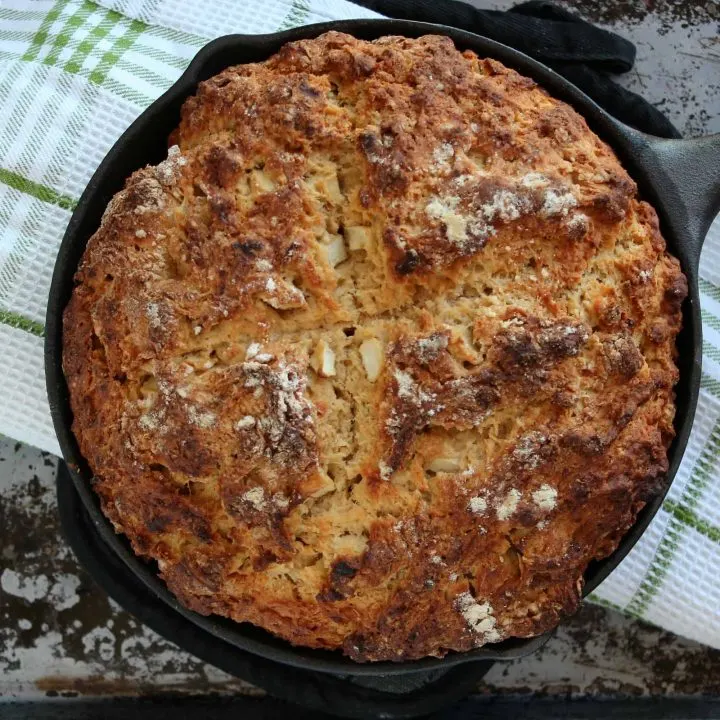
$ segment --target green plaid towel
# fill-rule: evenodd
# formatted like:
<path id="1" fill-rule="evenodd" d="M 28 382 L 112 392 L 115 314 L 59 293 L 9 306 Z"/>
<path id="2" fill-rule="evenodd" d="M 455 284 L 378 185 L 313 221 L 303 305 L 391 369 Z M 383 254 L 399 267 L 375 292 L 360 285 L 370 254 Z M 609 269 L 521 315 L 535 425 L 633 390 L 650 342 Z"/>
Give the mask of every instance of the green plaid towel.
<path id="1" fill-rule="evenodd" d="M 120 134 L 142 110 L 174 82 L 201 46 L 216 36 L 234 32 L 263 33 L 307 23 L 351 17 L 372 17 L 373 13 L 339 0 L 16 0 L 0 2 L 0 357 L 4 371 L 0 418 L 0 432 L 58 454 L 45 394 L 43 370 L 43 327 L 46 299 L 56 252 L 71 212 L 95 168 Z M 720 224 L 717 220 L 707 240 L 700 268 L 705 340 L 704 374 L 697 418 L 685 458 L 664 506 L 634 550 L 593 596 L 594 600 L 705 643 L 720 647 L 720 354 Z"/>

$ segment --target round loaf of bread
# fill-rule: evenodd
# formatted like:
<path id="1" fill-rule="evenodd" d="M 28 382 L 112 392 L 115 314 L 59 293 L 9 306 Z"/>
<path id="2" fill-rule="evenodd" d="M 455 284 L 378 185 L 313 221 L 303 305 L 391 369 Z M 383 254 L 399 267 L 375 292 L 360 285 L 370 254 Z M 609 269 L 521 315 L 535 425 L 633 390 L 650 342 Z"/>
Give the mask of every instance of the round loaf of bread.
<path id="1" fill-rule="evenodd" d="M 139 555 L 156 561 L 167 587 L 190 609 L 260 626 L 296 645 L 341 650 L 357 661 L 413 659 L 541 633 L 577 607 L 587 564 L 612 552 L 642 506 L 663 484 L 673 431 L 676 336 L 687 285 L 676 260 L 667 254 L 654 209 L 636 198 L 636 187 L 616 157 L 575 111 L 500 62 L 456 50 L 448 37 L 385 37 L 370 43 L 333 32 L 285 46 L 266 62 L 230 68 L 208 81 L 186 103 L 165 162 L 135 172 L 110 204 L 82 259 L 64 321 L 64 363 L 74 415 L 74 430 L 108 517 Z"/>

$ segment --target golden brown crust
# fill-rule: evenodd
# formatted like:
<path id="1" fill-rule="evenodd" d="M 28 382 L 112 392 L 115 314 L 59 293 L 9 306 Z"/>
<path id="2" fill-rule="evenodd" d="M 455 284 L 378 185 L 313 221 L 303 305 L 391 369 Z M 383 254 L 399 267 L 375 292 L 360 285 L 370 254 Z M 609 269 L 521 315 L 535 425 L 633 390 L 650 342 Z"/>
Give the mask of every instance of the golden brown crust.
<path id="1" fill-rule="evenodd" d="M 586 564 L 612 552 L 638 511 L 663 481 L 673 426 L 674 345 L 687 285 L 676 260 L 667 254 L 653 208 L 637 199 L 635 186 L 616 158 L 574 111 L 502 64 L 457 51 L 446 37 L 384 38 L 372 43 L 330 32 L 315 40 L 290 43 L 265 63 L 231 68 L 208 81 L 186 102 L 168 161 L 136 172 L 111 203 L 83 258 L 65 320 L 64 362 L 80 446 L 94 472 L 104 511 L 140 555 L 156 559 L 168 587 L 191 609 L 255 623 L 296 644 L 342 650 L 356 660 L 411 659 L 544 632 L 577 606 Z"/>

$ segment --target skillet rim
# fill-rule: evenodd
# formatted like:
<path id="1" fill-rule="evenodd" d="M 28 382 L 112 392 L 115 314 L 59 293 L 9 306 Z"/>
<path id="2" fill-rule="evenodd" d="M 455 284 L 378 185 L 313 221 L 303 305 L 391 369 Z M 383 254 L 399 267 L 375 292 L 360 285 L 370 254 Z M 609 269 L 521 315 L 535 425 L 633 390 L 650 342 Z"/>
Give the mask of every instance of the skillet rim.
<path id="1" fill-rule="evenodd" d="M 676 436 L 668 451 L 669 466 L 664 489 L 643 508 L 613 554 L 587 567 L 583 598 L 593 590 L 631 550 L 659 508 L 675 476 L 688 439 L 698 399 L 702 345 L 697 274 L 691 243 L 676 232 L 664 204 L 658 208 L 656 198 L 663 198 L 638 156 L 654 139 L 629 128 L 610 116 L 575 86 L 539 62 L 514 49 L 483 36 L 443 25 L 393 19 L 336 20 L 263 35 L 227 35 L 205 44 L 178 80 L 140 115 L 118 139 L 91 178 L 69 222 L 58 253 L 49 295 L 45 340 L 45 366 L 49 402 L 56 434 L 75 486 L 99 534 L 151 591 L 191 621 L 239 648 L 285 664 L 335 674 L 372 675 L 394 675 L 452 667 L 465 662 L 512 659 L 535 651 L 547 641 L 552 631 L 533 638 L 509 640 L 462 653 L 450 653 L 443 658 L 360 664 L 338 653 L 295 646 L 249 624 L 212 616 L 204 617 L 182 607 L 158 576 L 151 565 L 134 554 L 124 536 L 116 533 L 100 509 L 99 500 L 92 489 L 92 478 L 71 431 L 72 417 L 62 363 L 62 314 L 72 291 L 73 275 L 91 232 L 83 227 L 88 215 L 98 214 L 104 186 L 115 184 L 115 189 L 103 191 L 110 196 L 119 189 L 129 173 L 117 173 L 118 160 L 132 150 L 142 132 L 162 115 L 196 91 L 197 83 L 221 71 L 208 66 L 227 53 L 247 53 L 251 48 L 253 56 L 229 64 L 237 64 L 269 58 L 284 43 L 334 30 L 369 39 L 391 34 L 412 37 L 432 33 L 449 36 L 460 49 L 470 49 L 482 56 L 493 57 L 544 85 L 553 96 L 573 106 L 586 120 L 591 129 L 611 146 L 640 187 L 640 195 L 651 198 L 660 216 L 662 233 L 688 279 L 689 293 L 683 307 L 683 330 L 676 341 L 679 349 L 690 343 L 692 358 L 687 352 L 678 358 L 681 379 L 675 389 L 687 392 L 676 400 Z M 149 162 L 146 156 L 135 168 Z"/>

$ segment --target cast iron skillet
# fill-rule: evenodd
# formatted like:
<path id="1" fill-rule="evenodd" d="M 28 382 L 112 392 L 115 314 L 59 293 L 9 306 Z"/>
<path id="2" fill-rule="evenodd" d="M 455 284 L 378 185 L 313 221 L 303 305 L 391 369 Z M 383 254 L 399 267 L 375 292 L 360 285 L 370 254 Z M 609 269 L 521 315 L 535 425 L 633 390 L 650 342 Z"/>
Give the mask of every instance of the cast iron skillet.
<path id="1" fill-rule="evenodd" d="M 92 475 L 71 431 L 72 415 L 62 365 L 62 315 L 73 288 L 73 277 L 90 235 L 94 234 L 107 203 L 134 170 L 165 159 L 169 133 L 179 124 L 181 104 L 196 90 L 197 84 L 232 65 L 265 60 L 288 41 L 314 37 L 329 30 L 343 31 L 368 41 L 388 34 L 415 37 L 431 33 L 449 36 L 460 50 L 471 49 L 481 57 L 493 57 L 533 78 L 555 96 L 575 107 L 599 136 L 611 145 L 638 184 L 642 195 L 657 207 L 670 252 L 678 257 L 689 282 L 689 296 L 683 307 L 683 329 L 678 338 L 680 378 L 677 388 L 676 436 L 669 452 L 670 463 L 667 486 L 672 482 L 688 439 L 699 392 L 702 344 L 698 286 L 698 267 L 702 241 L 720 205 L 720 135 L 694 140 L 663 140 L 635 131 L 609 116 L 577 88 L 540 63 L 515 50 L 491 40 L 450 27 L 410 21 L 381 19 L 331 22 L 307 26 L 270 35 L 233 35 L 219 38 L 202 49 L 179 80 L 129 127 L 106 156 L 85 190 L 67 228 L 57 259 L 50 291 L 46 325 L 45 364 L 48 395 L 56 433 L 77 490 L 101 536 L 138 578 L 171 607 L 210 633 L 239 648 L 278 662 L 332 674 L 395 675 L 439 669 L 477 660 L 505 660 L 530 653 L 544 644 L 548 635 L 525 640 L 513 639 L 464 653 L 452 653 L 442 659 L 431 658 L 401 663 L 390 662 L 358 664 L 335 652 L 297 648 L 256 627 L 216 617 L 203 617 L 182 607 L 157 576 L 156 568 L 135 556 L 124 536 L 117 535 L 100 509 L 99 501 L 92 489 Z M 590 566 L 585 575 L 585 595 L 597 586 L 631 549 L 662 503 L 660 495 L 645 507 L 613 555 Z"/>

